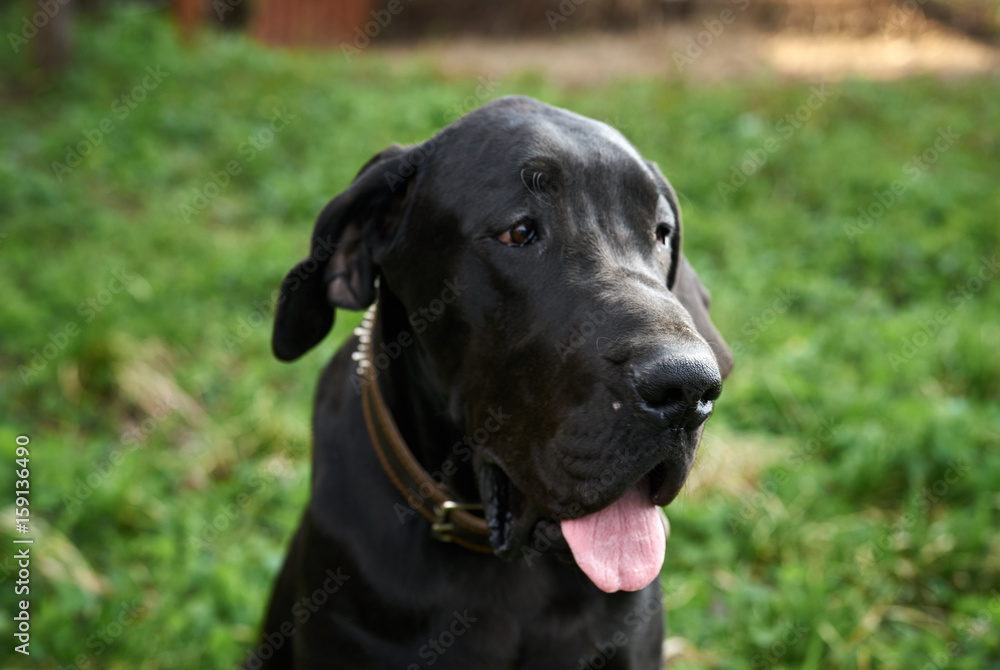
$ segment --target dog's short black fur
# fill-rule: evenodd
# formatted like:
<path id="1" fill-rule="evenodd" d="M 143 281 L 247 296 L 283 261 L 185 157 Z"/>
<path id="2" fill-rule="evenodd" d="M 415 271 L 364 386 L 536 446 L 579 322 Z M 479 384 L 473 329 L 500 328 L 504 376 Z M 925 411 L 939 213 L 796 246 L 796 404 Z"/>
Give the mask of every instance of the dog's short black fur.
<path id="1" fill-rule="evenodd" d="M 250 668 L 342 668 L 571 669 L 603 654 L 607 668 L 651 669 L 660 667 L 663 620 L 658 583 L 635 592 L 602 593 L 577 567 L 559 530 L 559 521 L 600 511 L 646 477 L 653 502 L 664 506 L 677 495 L 693 462 L 704 423 L 733 359 L 708 316 L 709 296 L 680 250 L 680 216 L 675 194 L 655 164 L 644 160 L 618 132 L 601 123 L 519 96 L 487 103 L 419 146 L 389 148 L 368 161 L 350 187 L 323 209 L 313 233 L 311 254 L 285 278 L 274 329 L 273 350 L 282 360 L 294 360 L 326 336 L 336 309 L 360 310 L 379 300 L 382 345 L 410 334 L 409 346 L 379 348 L 390 365 L 377 371 L 381 391 L 409 447 L 428 472 L 450 472 L 446 484 L 463 500 L 484 502 L 496 555 L 478 553 L 431 538 L 428 520 L 410 509 L 376 459 L 362 413 L 353 353 L 357 338 L 348 341 L 322 373 L 315 399 L 312 497 L 274 590 L 261 643 L 246 662 Z"/>

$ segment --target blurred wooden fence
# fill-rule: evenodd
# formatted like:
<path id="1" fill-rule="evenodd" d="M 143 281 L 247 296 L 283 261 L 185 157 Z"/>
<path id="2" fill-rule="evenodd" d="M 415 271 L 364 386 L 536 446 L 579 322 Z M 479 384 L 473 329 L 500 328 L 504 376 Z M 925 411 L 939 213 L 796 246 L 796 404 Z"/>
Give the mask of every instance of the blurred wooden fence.
<path id="1" fill-rule="evenodd" d="M 735 7 L 745 9 L 759 27 L 768 30 L 790 30 L 796 32 L 862 34 L 886 31 L 886 27 L 902 27 L 904 32 L 919 29 L 929 20 L 948 25 L 978 39 L 997 41 L 1000 36 L 1000 0 L 481 0 L 473 3 L 466 0 L 173 0 L 174 12 L 188 31 L 199 21 L 216 21 L 245 29 L 265 43 L 288 46 L 332 46 L 377 35 L 381 39 L 409 39 L 470 34 L 510 36 L 551 33 L 549 13 L 573 18 L 568 24 L 570 30 L 614 30 L 701 19 Z"/>
<path id="2" fill-rule="evenodd" d="M 328 46 L 338 44 L 342 41 L 353 39 L 356 29 L 362 28 L 366 22 L 373 20 L 370 14 L 372 2 L 367 0 L 258 0 L 254 14 L 249 24 L 250 33 L 262 41 L 271 44 L 289 46 L 305 45 L 314 46 Z"/>

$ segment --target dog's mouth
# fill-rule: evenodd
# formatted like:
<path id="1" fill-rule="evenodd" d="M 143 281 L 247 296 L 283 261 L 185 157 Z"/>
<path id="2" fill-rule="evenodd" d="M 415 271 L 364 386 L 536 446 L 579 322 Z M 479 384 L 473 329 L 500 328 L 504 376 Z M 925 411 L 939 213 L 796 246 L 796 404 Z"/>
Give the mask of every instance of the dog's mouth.
<path id="1" fill-rule="evenodd" d="M 641 590 L 658 578 L 664 561 L 666 536 L 666 518 L 658 506 L 671 502 L 685 479 L 682 473 L 679 484 L 666 463 L 661 463 L 601 509 L 585 515 L 558 519 L 550 518 L 523 494 L 499 465 L 490 463 L 481 468 L 479 480 L 490 540 L 498 557 L 505 560 L 551 552 L 557 557 L 574 561 L 599 589 L 609 593 Z"/>
<path id="2" fill-rule="evenodd" d="M 497 464 L 491 463 L 483 466 L 480 472 L 480 490 L 483 500 L 485 517 L 491 543 L 497 556 L 505 560 L 511 560 L 516 557 L 519 548 L 525 544 L 533 527 L 539 520 L 540 516 L 537 510 L 513 483 L 507 474 Z"/>

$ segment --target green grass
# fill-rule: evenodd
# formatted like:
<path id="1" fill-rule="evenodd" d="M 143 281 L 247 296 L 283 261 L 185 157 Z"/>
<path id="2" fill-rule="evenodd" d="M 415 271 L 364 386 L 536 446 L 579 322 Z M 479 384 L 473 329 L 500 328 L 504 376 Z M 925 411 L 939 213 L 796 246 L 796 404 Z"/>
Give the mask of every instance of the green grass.
<path id="1" fill-rule="evenodd" d="M 28 97 L 9 85 L 0 122 L 0 435 L 2 510 L 0 666 L 18 668 L 230 668 L 253 643 L 271 583 L 307 496 L 310 400 L 318 371 L 358 316 L 340 314 L 336 335 L 293 366 L 279 364 L 269 352 L 271 297 L 285 271 L 304 254 L 313 217 L 371 155 L 390 143 L 423 141 L 476 94 L 476 79 L 445 79 L 425 64 L 392 68 L 375 56 L 345 62 L 339 52 L 285 54 L 221 36 L 178 47 L 168 24 L 150 15 L 115 14 L 100 26 L 80 26 L 75 63 L 53 86 Z M 703 445 L 701 469 L 725 472 L 668 508 L 674 531 L 663 576 L 672 634 L 692 647 L 680 668 L 1000 668 L 1000 295 L 988 268 L 1000 245 L 1000 94 L 996 80 L 844 83 L 787 138 L 778 122 L 809 100 L 810 86 L 757 80 L 704 88 L 674 81 L 635 81 L 569 90 L 529 75 L 502 79 L 492 95 L 523 93 L 615 124 L 671 178 L 683 201 L 686 251 L 714 294 L 714 319 L 739 355 Z M 32 657 L 12 654 L 12 527 L 14 436 L 31 435 Z M 60 182 L 53 167 L 107 117 L 115 126 Z M 905 165 L 948 127 L 958 137 L 915 181 Z M 132 110 L 114 101 L 143 81 L 147 65 L 168 73 Z M 718 188 L 749 153 L 767 160 L 723 201 Z M 897 179 L 906 190 L 865 229 L 856 220 Z M 288 109 L 288 124 L 253 152 L 240 146 L 266 128 L 275 108 Z M 241 168 L 217 191 L 208 186 L 232 160 Z M 22 73 L 23 63 L 1 49 L 0 70 Z M 746 471 L 734 471 L 735 454 L 749 454 Z"/>

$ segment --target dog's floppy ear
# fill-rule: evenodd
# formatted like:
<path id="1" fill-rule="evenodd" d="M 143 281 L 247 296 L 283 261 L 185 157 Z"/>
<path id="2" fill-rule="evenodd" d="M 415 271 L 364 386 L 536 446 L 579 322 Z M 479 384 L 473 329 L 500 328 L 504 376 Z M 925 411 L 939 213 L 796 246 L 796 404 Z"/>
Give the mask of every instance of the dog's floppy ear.
<path id="1" fill-rule="evenodd" d="M 725 341 L 712 322 L 709 313 L 711 299 L 708 291 L 685 256 L 681 252 L 675 283 L 671 290 L 691 316 L 698 331 L 711 347 L 716 359 L 723 379 L 727 377 L 733 368 L 734 362 L 733 356 Z"/>
<path id="2" fill-rule="evenodd" d="M 295 360 L 322 340 L 334 324 L 334 308 L 357 310 L 366 309 L 375 299 L 375 277 L 378 271 L 371 254 L 373 245 L 392 236 L 403 218 L 412 190 L 415 168 L 408 161 L 409 150 L 394 144 L 375 156 L 361 169 L 349 188 L 329 202 L 319 215 L 312 234 L 309 256 L 292 268 L 282 282 L 273 331 L 272 348 L 277 358 L 286 361 Z"/>

